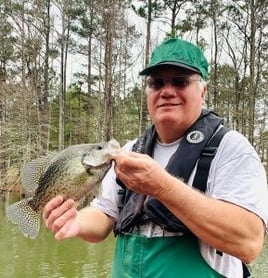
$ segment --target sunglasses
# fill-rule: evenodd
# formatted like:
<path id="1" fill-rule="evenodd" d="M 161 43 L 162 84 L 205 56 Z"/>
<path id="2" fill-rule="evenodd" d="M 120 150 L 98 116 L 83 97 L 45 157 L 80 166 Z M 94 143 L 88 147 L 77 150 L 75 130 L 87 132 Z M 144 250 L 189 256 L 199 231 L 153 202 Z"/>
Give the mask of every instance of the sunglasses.
<path id="1" fill-rule="evenodd" d="M 161 78 L 149 76 L 146 80 L 147 87 L 152 88 L 150 89 L 158 90 L 162 88 L 168 83 L 169 83 L 174 87 L 177 89 L 181 90 L 185 88 L 191 84 L 193 82 L 197 81 L 201 81 L 201 78 L 195 78 L 188 76 L 183 75 L 181 76 L 177 76 L 170 78 Z"/>

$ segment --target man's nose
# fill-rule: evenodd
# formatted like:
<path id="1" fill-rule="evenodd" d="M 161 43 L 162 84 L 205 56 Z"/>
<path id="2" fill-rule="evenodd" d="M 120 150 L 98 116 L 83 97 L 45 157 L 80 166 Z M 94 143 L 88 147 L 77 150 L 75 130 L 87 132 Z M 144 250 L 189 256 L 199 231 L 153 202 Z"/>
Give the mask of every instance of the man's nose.
<path id="1" fill-rule="evenodd" d="M 162 86 L 160 94 L 162 94 L 162 96 L 172 96 L 176 94 L 176 89 L 169 80 L 166 80 L 163 86 Z"/>

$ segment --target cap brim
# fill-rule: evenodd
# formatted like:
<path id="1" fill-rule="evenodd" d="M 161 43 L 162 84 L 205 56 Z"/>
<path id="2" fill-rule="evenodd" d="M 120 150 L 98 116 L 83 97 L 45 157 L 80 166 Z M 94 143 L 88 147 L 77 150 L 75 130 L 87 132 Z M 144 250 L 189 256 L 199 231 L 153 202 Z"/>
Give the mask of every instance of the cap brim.
<path id="1" fill-rule="evenodd" d="M 182 63 L 175 62 L 171 62 L 171 61 L 169 62 L 165 62 L 159 63 L 157 64 L 146 68 L 139 73 L 139 75 L 149 75 L 151 71 L 164 65 L 170 65 L 175 66 L 189 70 L 197 73 L 201 74 L 199 70 L 192 67 L 186 65 Z"/>

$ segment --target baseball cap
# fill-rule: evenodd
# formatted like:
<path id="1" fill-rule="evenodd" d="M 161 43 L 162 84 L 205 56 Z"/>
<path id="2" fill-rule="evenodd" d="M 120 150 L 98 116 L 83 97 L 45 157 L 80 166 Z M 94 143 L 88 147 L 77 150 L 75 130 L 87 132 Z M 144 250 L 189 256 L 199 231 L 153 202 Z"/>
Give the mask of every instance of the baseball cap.
<path id="1" fill-rule="evenodd" d="M 148 75 L 154 69 L 163 65 L 172 65 L 187 69 L 199 73 L 203 79 L 206 79 L 208 74 L 208 62 L 203 53 L 201 49 L 195 45 L 187 41 L 181 39 L 175 38 L 171 38 L 173 39 L 168 39 L 163 42 L 153 50 L 149 64 L 146 68 L 139 73 L 141 75 Z"/>

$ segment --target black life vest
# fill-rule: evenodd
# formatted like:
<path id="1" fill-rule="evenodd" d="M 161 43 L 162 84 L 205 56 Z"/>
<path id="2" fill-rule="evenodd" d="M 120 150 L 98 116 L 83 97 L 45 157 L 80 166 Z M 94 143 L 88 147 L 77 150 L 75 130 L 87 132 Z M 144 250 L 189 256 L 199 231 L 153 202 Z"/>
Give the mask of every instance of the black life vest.
<path id="1" fill-rule="evenodd" d="M 171 157 L 166 168 L 169 173 L 187 183 L 188 180 L 198 160 L 199 160 L 195 177 L 192 186 L 199 189 L 200 191 L 205 192 L 207 184 L 207 178 L 210 164 L 216 152 L 221 139 L 228 129 L 224 127 L 218 128 L 223 124 L 223 120 L 214 113 L 207 110 L 203 110 L 199 118 L 186 133 L 175 153 Z M 135 226 L 138 226 L 149 220 L 160 226 L 166 231 L 175 232 L 191 233 L 189 229 L 171 212 L 159 201 L 155 198 L 139 194 L 130 190 L 119 180 L 116 180 L 121 187 L 120 193 L 121 199 L 119 206 L 119 217 L 114 229 L 115 236 L 120 233 L 131 232 Z M 152 154 L 156 138 L 156 133 L 154 125 L 144 132 L 133 147 L 133 151 L 147 154 L 152 156 Z"/>

